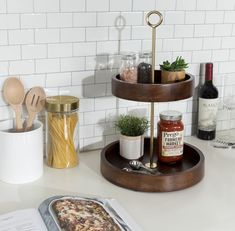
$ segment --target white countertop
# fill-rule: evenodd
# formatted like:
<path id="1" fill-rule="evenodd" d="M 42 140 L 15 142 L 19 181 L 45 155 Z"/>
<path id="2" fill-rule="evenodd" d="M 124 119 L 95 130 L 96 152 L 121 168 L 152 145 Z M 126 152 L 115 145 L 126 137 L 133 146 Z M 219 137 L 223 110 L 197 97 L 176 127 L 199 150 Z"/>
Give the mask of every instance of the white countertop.
<path id="1" fill-rule="evenodd" d="M 36 208 L 43 200 L 53 195 L 58 195 L 62 194 L 100 196 L 102 197 L 115 198 L 126 210 L 132 217 L 143 229 L 143 231 L 158 231 L 156 230 L 169 231 L 235 231 L 235 221 L 234 217 L 235 211 L 235 149 L 217 149 L 212 147 L 208 141 L 202 141 L 194 137 L 186 137 L 186 142 L 196 146 L 202 151 L 205 157 L 205 175 L 203 180 L 194 186 L 180 191 L 160 193 L 151 193 L 137 192 L 116 186 L 103 178 L 100 172 L 100 151 L 93 151 L 84 153 L 80 153 L 80 164 L 77 168 L 59 170 L 50 168 L 45 165 L 43 177 L 33 183 L 18 185 L 9 184 L 0 182 L 0 214 L 19 209 L 32 207 Z"/>

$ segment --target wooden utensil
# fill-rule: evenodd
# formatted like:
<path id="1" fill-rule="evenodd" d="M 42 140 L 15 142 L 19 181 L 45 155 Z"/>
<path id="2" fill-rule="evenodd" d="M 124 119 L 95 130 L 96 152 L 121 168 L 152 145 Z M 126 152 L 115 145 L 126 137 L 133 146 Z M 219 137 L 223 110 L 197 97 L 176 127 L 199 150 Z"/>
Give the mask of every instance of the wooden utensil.
<path id="1" fill-rule="evenodd" d="M 25 130 L 27 131 L 28 129 L 29 131 L 32 126 L 32 125 L 37 113 L 38 113 L 43 109 L 45 102 L 46 95 L 44 89 L 41 87 L 33 87 L 27 92 L 25 102 L 28 113 L 28 117 L 26 121 L 26 125 Z"/>
<path id="2" fill-rule="evenodd" d="M 22 111 L 22 104 L 24 100 L 25 95 L 24 91 L 24 87 L 20 80 L 18 78 L 14 77 L 10 77 L 5 80 L 3 87 L 3 95 L 6 102 L 10 104 L 15 113 L 16 127 L 16 131 L 22 131 L 23 128 L 22 123 L 21 117 Z"/>

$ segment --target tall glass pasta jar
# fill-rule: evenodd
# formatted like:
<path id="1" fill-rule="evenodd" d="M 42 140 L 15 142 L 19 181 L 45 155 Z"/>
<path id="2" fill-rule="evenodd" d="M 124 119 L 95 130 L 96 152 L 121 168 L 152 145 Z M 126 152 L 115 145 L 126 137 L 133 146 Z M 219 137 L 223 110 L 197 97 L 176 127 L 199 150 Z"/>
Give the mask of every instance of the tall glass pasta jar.
<path id="1" fill-rule="evenodd" d="M 46 143 L 47 141 L 46 150 L 46 161 L 48 165 L 54 168 L 67 168 L 74 167 L 78 165 L 78 119 L 79 99 L 75 97 L 71 96 L 52 96 L 46 98 Z"/>

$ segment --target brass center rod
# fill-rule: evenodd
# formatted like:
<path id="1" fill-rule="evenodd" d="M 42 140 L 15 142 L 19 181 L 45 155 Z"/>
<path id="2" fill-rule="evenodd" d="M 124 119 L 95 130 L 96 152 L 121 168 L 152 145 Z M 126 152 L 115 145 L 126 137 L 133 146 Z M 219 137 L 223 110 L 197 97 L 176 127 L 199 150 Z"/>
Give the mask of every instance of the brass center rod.
<path id="1" fill-rule="evenodd" d="M 153 161 L 153 151 L 154 133 L 154 102 L 151 102 L 151 107 L 150 114 L 151 112 L 150 119 L 150 167 L 153 168 L 154 168 Z M 151 74 L 152 80 L 152 84 L 154 84 L 155 78 L 155 52 L 156 48 L 155 44 L 156 40 L 156 27 L 152 28 L 152 76 Z"/>

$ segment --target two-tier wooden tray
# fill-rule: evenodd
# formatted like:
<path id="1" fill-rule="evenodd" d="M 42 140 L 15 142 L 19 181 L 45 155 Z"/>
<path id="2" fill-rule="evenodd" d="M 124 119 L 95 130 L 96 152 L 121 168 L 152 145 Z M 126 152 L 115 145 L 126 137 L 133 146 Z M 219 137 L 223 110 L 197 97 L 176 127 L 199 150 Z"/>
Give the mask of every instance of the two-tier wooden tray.
<path id="1" fill-rule="evenodd" d="M 104 177 L 109 181 L 119 186 L 133 190 L 137 191 L 152 192 L 165 192 L 178 190 L 186 188 L 194 185 L 202 179 L 204 175 L 204 157 L 201 151 L 195 147 L 189 144 L 184 144 L 184 153 L 182 162 L 178 163 L 174 165 L 169 165 L 158 163 L 157 173 L 153 175 L 149 174 L 144 174 L 129 172 L 127 172 L 122 168 L 129 167 L 129 161 L 120 156 L 119 151 L 119 141 L 115 141 L 104 148 L 101 153 L 101 172 Z M 149 161 L 149 145 L 150 139 L 145 137 L 145 148 L 144 155 L 141 160 L 144 164 Z M 156 145 L 156 139 L 154 139 L 154 150 L 157 150 Z"/>

